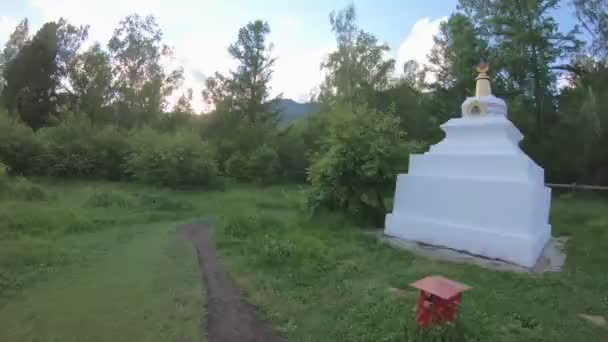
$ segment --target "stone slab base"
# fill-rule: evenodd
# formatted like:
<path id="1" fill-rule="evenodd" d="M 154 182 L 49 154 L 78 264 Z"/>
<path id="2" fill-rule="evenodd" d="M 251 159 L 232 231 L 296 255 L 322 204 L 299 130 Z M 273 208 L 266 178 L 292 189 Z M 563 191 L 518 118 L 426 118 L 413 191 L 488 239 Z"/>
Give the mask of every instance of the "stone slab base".
<path id="1" fill-rule="evenodd" d="M 535 266 L 540 255 L 550 238 L 551 229 L 549 225 L 537 230 L 534 235 L 530 234 L 516 234 L 495 229 L 488 229 L 425 218 L 399 214 L 387 214 L 385 224 L 385 234 L 402 239 L 416 241 L 437 246 L 445 246 L 452 249 L 466 251 L 471 254 L 483 256 L 493 259 L 498 259 L 517 264 L 530 268 Z"/>
<path id="2" fill-rule="evenodd" d="M 524 267 L 519 265 L 496 259 L 492 259 L 458 250 L 425 244 L 414 241 L 397 238 L 385 235 L 381 232 L 374 232 L 378 239 L 396 248 L 408 251 L 420 256 L 434 260 L 470 264 L 476 265 L 488 269 L 502 271 L 524 273 L 533 273 L 560 272 L 566 260 L 565 245 L 569 238 L 563 237 L 551 238 L 546 245 L 536 263 L 533 267 Z"/>

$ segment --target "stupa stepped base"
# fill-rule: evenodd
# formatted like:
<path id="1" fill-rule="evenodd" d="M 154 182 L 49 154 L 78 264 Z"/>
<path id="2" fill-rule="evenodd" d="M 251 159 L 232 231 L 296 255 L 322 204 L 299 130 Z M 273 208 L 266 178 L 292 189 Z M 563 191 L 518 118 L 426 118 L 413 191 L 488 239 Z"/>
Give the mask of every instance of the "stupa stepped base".
<path id="1" fill-rule="evenodd" d="M 550 190 L 542 183 L 531 181 L 428 176 L 403 174 L 398 177 L 393 214 L 386 215 L 385 226 L 385 235 L 463 251 L 489 258 L 498 259 L 528 267 L 533 267 L 546 244 L 551 238 L 551 227 L 546 220 L 550 205 Z"/>
<path id="2" fill-rule="evenodd" d="M 445 247 L 492 259 L 496 259 L 520 265 L 529 268 L 534 267 L 545 246 L 551 238 L 551 227 L 547 225 L 538 230 L 535 235 L 527 234 L 516 234 L 489 230 L 479 227 L 470 226 L 429 218 L 414 217 L 407 214 L 387 214 L 385 222 L 385 235 L 405 240 L 420 242 L 431 245 Z"/>

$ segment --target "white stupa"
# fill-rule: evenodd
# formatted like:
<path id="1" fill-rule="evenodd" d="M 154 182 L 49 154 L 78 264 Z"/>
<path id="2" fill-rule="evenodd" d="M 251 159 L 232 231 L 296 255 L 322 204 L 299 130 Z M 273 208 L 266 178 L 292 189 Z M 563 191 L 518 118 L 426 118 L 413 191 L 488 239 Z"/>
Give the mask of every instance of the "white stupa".
<path id="1" fill-rule="evenodd" d="M 529 267 L 534 266 L 545 245 L 551 237 L 551 227 L 548 221 L 551 197 L 550 190 L 544 184 L 544 171 L 518 147 L 524 135 L 507 119 L 507 108 L 504 101 L 492 96 L 486 62 L 479 65 L 475 97 L 467 98 L 462 105 L 462 117 L 449 120 L 440 127 L 447 133 L 445 139 L 432 147 L 426 154 L 410 156 L 409 173 L 399 175 L 397 180 L 393 212 L 387 215 L 385 221 L 385 235 L 460 250 L 490 258 L 499 259 Z"/>

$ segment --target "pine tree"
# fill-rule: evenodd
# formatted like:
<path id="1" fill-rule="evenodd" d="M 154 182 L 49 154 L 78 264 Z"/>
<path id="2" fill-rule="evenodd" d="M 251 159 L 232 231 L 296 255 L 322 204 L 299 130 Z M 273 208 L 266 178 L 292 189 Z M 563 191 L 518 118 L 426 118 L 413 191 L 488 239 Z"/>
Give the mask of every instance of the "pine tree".
<path id="1" fill-rule="evenodd" d="M 545 123 L 555 111 L 554 98 L 556 91 L 556 74 L 551 68 L 557 61 L 577 53 L 580 49 L 581 43 L 576 37 L 577 32 L 576 28 L 566 33 L 559 32 L 557 22 L 551 14 L 559 5 L 559 0 L 516 0 L 510 1 L 488 0 L 461 0 L 458 8 L 472 19 L 478 31 L 490 44 L 490 54 L 489 58 L 494 69 L 501 80 L 507 97 L 519 97 L 522 109 L 531 110 L 534 116 L 534 128 L 529 131 L 539 137 L 543 135 Z"/>

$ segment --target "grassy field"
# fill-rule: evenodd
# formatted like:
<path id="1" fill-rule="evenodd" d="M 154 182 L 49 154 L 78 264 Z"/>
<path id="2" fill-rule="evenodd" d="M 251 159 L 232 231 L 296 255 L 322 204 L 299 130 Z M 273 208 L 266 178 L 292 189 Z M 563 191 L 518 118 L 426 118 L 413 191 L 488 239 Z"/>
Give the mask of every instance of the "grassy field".
<path id="1" fill-rule="evenodd" d="M 263 307 L 266 316 L 288 334 L 293 341 L 401 341 L 414 340 L 415 331 L 412 326 L 417 293 L 408 289 L 406 285 L 427 275 L 441 274 L 461 281 L 474 287 L 472 291 L 465 294 L 462 319 L 463 337 L 455 340 L 479 341 L 608 341 L 608 328 L 596 326 L 578 317 L 578 313 L 607 316 L 608 310 L 608 201 L 590 197 L 561 196 L 554 201 L 552 221 L 555 235 L 570 235 L 567 265 L 562 273 L 537 276 L 489 271 L 473 266 L 431 261 L 389 247 L 376 241 L 338 218 L 326 218 L 313 222 L 303 219 L 293 221 L 277 220 L 262 210 L 256 217 L 227 219 L 216 236 L 216 241 L 237 281 L 246 291 L 251 300 Z M 394 288 L 404 289 L 395 294 Z"/>
<path id="2" fill-rule="evenodd" d="M 204 341 L 204 292 L 195 252 L 190 242 L 178 240 L 175 227 L 185 220 L 222 214 L 231 210 L 246 211 L 255 208 L 257 194 L 272 198 L 281 192 L 277 189 L 254 192 L 245 189 L 221 193 L 189 192 L 174 192 L 127 184 L 80 182 L 59 183 L 41 180 L 35 182 L 13 179 L 10 186 L 0 189 L 0 341 Z"/>
<path id="3" fill-rule="evenodd" d="M 84 254 L 94 244 L 104 243 L 104 251 L 85 264 L 77 264 L 58 271 L 51 279 L 40 282 L 0 308 L 0 340 L 5 341 L 164 341 L 201 341 L 203 335 L 204 299 L 202 285 L 195 254 L 189 243 L 175 239 L 174 225 L 163 223 L 122 227 L 130 231 L 127 242 L 122 230 L 113 229 L 102 233 L 87 233 L 79 236 L 78 241 L 65 241 L 70 239 L 60 239 L 56 242 L 63 247 L 81 249 Z"/>
<path id="4" fill-rule="evenodd" d="M 567 265 L 562 273 L 534 276 L 490 271 L 473 266 L 429 261 L 379 243 L 339 216 L 326 216 L 311 220 L 300 214 L 303 192 L 294 186 L 262 189 L 242 187 L 224 192 L 174 192 L 127 184 L 80 182 L 59 183 L 23 181 L 0 195 L 0 341 L 163 341 L 202 340 L 204 333 L 204 294 L 193 248 L 175 237 L 175 223 L 209 216 L 217 220 L 215 241 L 227 267 L 251 301 L 260 306 L 262 314 L 293 341 L 408 341 L 414 332 L 412 326 L 417 293 L 406 288 L 408 283 L 430 274 L 440 274 L 457 279 L 474 287 L 464 298 L 462 325 L 466 341 L 608 341 L 608 328 L 596 326 L 578 317 L 579 313 L 607 316 L 608 310 L 608 219 L 608 201 L 592 197 L 561 196 L 554 198 L 552 220 L 555 235 L 569 235 Z"/>

